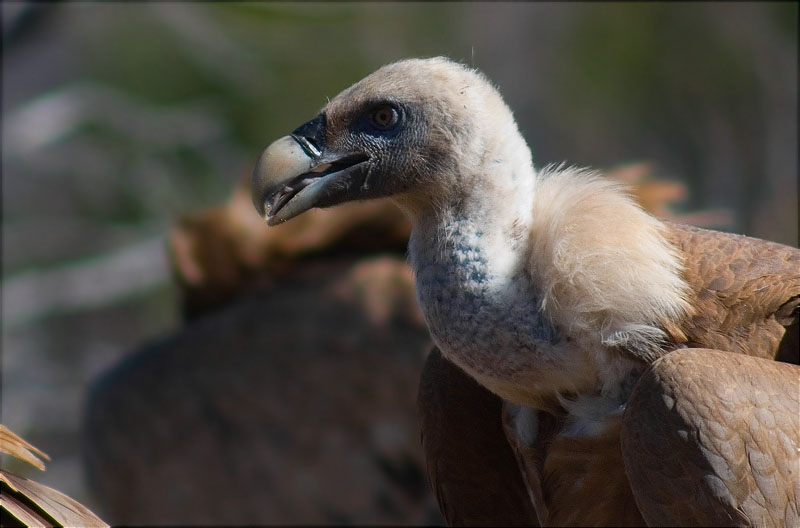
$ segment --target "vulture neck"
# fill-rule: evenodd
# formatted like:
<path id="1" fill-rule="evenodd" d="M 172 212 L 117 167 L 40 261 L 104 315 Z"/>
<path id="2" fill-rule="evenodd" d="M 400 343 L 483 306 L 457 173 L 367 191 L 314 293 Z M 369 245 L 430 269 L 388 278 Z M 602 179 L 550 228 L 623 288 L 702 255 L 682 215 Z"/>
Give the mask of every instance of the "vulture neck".
<path id="1" fill-rule="evenodd" d="M 445 200 L 411 208 L 404 204 L 413 224 L 408 256 L 415 275 L 418 301 L 432 336 L 444 355 L 482 384 L 506 400 L 525 406 L 541 407 L 562 391 L 594 383 L 593 371 L 585 356 L 566 344 L 563 334 L 550 323 L 541 311 L 541 297 L 529 274 L 532 217 L 536 178 L 525 142 L 513 152 L 498 152 L 484 157 L 484 163 L 476 164 L 483 172 L 464 172 L 454 179 L 462 185 Z"/>
<path id="2" fill-rule="evenodd" d="M 448 182 L 446 186 L 424 196 L 403 200 L 400 204 L 411 219 L 413 225 L 409 251 L 412 267 L 417 271 L 423 267 L 434 265 L 466 282 L 465 286 L 475 283 L 475 270 L 469 271 L 464 261 L 474 257 L 481 261 L 484 275 L 479 286 L 485 286 L 492 280 L 509 280 L 518 275 L 526 264 L 532 220 L 536 175 L 532 165 L 530 151 L 515 127 L 506 136 L 517 140 L 494 145 L 473 145 L 465 152 L 483 152 L 479 159 L 470 159 L 469 155 L 463 155 L 459 174 L 451 174 L 441 180 Z"/>
<path id="3" fill-rule="evenodd" d="M 441 174 L 436 182 L 419 190 L 394 199 L 410 218 L 413 226 L 410 253 L 412 263 L 417 256 L 423 259 L 433 258 L 434 254 L 465 247 L 492 252 L 492 260 L 497 265 L 512 255 L 524 255 L 523 246 L 530 233 L 537 175 L 533 167 L 529 148 L 516 127 L 511 115 L 503 121 L 507 124 L 495 133 L 482 135 L 476 131 L 467 143 L 459 146 L 458 166 Z"/>

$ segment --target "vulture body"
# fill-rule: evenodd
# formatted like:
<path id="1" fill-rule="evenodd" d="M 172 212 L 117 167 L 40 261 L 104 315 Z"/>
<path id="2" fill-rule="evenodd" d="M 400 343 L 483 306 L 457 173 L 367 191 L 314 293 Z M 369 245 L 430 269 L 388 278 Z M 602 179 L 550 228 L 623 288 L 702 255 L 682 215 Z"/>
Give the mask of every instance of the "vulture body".
<path id="1" fill-rule="evenodd" d="M 752 524 L 777 526 L 796 521 L 800 446 L 798 418 L 799 367 L 772 361 L 776 358 L 797 362 L 800 250 L 770 242 L 663 222 L 642 211 L 619 186 L 590 171 L 555 166 L 535 171 L 528 148 L 499 92 L 480 73 L 442 58 L 407 60 L 385 66 L 332 99 L 317 116 L 265 150 L 253 171 L 253 204 L 271 225 L 309 210 L 353 200 L 390 197 L 413 222 L 408 255 L 416 280 L 418 302 L 438 350 L 431 354 L 422 377 L 419 396 L 422 435 L 430 479 L 446 519 L 452 524 L 628 525 Z"/>

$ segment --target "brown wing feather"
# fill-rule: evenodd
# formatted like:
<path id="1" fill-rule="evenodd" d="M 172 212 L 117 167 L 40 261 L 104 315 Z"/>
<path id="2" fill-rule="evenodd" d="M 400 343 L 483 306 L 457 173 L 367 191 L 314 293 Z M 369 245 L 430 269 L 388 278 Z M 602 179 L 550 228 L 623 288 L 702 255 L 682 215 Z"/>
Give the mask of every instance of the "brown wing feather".
<path id="1" fill-rule="evenodd" d="M 797 500 L 800 495 L 800 368 L 793 365 L 712 350 L 686 349 L 674 352 L 658 360 L 642 377 L 630 398 L 623 422 L 621 441 L 625 464 L 638 505 L 650 525 L 798 526 Z"/>
<path id="2" fill-rule="evenodd" d="M 547 447 L 555 434 L 563 425 L 562 420 L 548 412 L 531 409 L 524 409 L 504 401 L 502 409 L 502 423 L 506 438 L 515 455 L 522 478 L 537 516 L 538 523 L 541 527 L 549 525 L 550 516 L 545 497 L 542 478 L 547 451 Z M 527 434 L 527 438 L 519 432 L 518 414 L 522 412 L 533 412 L 535 424 L 527 426 L 535 428 L 534 435 Z"/>
<path id="3" fill-rule="evenodd" d="M 797 363 L 797 349 L 790 344 L 797 341 L 798 309 L 800 302 L 800 249 L 739 235 L 706 230 L 685 225 L 665 223 L 667 237 L 684 255 L 686 268 L 685 277 L 694 293 L 691 302 L 696 311 L 680 327 L 688 347 L 711 348 L 767 358 L 779 357 Z"/>
<path id="4" fill-rule="evenodd" d="M 555 435 L 547 448 L 542 484 L 549 511 L 548 525 L 557 526 L 643 526 L 644 521 L 638 509 L 623 466 L 619 440 L 620 424 L 619 419 L 609 425 L 602 433 L 585 437 Z"/>
<path id="5" fill-rule="evenodd" d="M 484 388 L 443 357 L 435 348 L 428 357 L 422 373 L 419 392 L 419 408 L 423 449 L 425 454 L 429 478 L 441 510 L 449 525 L 478 526 L 495 525 L 504 526 L 537 525 L 536 513 L 529 498 L 514 455 L 504 435 L 501 420 L 502 400 Z"/>

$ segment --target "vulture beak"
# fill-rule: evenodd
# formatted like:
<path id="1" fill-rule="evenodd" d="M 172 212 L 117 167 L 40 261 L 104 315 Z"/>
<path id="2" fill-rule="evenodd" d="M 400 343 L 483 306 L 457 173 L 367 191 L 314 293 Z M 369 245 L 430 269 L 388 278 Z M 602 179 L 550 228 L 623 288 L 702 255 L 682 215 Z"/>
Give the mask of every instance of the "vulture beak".
<path id="1" fill-rule="evenodd" d="M 326 146 L 326 123 L 325 114 L 321 114 L 297 128 L 294 132 L 275 141 L 264 150 L 254 168 L 251 179 L 251 187 L 253 202 L 258 212 L 272 226 L 290 219 L 314 207 L 324 207 L 357 198 L 366 176 L 369 157 L 361 152 L 342 153 L 329 150 Z"/>

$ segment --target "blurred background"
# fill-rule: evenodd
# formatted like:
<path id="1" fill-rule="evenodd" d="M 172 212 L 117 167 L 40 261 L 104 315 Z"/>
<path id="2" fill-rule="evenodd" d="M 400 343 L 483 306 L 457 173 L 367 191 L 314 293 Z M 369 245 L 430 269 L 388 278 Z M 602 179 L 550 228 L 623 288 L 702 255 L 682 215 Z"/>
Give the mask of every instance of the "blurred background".
<path id="1" fill-rule="evenodd" d="M 444 55 L 481 69 L 500 88 L 531 146 L 536 167 L 556 162 L 633 172 L 668 186 L 669 214 L 693 222 L 796 246 L 798 230 L 797 153 L 798 8 L 796 3 L 512 3 L 43 3 L 3 2 L 2 11 L 2 422 L 53 457 L 44 474 L 2 460 L 3 464 L 82 501 L 111 523 L 230 522 L 439 523 L 421 465 L 414 419 L 415 385 L 428 340 L 413 303 L 413 287 L 403 263 L 404 223 L 390 209 L 350 209 L 318 215 L 272 236 L 255 217 L 241 182 L 264 146 L 313 116 L 333 95 L 382 65 L 406 57 Z M 187 514 L 202 499 L 191 483 L 241 515 Z M 331 311 L 280 319 L 311 304 L 325 304 Z M 348 324 L 355 328 L 353 341 L 325 337 Z M 262 335 L 267 314 L 285 333 Z M 202 479 L 234 474 L 215 488 Z M 142 488 L 139 499 L 114 485 Z M 183 490 L 176 495 L 161 491 L 166 482 Z M 243 500 L 254 489 L 262 498 Z"/>

